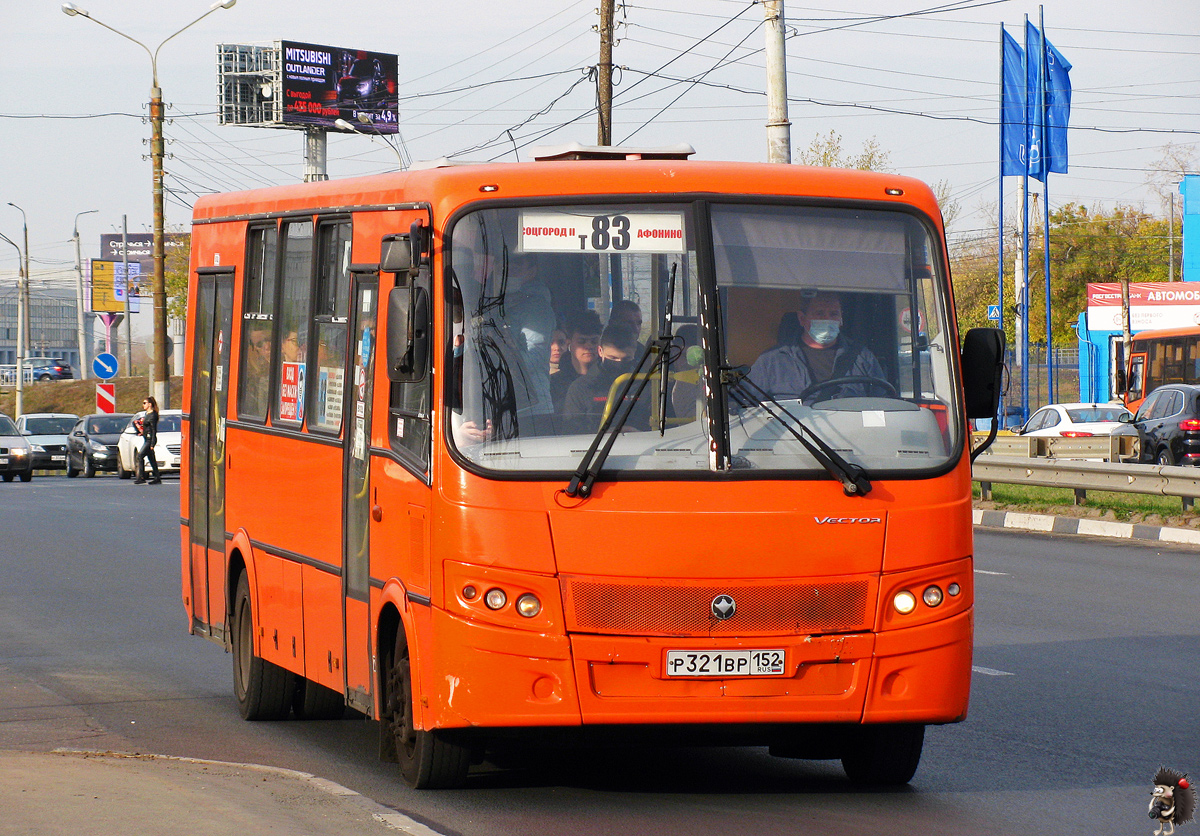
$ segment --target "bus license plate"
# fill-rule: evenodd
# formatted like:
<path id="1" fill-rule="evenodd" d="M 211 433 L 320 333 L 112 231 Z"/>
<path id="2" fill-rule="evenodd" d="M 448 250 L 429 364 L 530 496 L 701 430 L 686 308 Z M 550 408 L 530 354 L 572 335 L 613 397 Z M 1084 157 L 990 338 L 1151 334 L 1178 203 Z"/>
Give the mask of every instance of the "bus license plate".
<path id="1" fill-rule="evenodd" d="M 667 652 L 666 672 L 668 676 L 697 677 L 728 677 L 781 675 L 785 673 L 786 654 L 782 648 L 761 650 L 716 650 L 706 651 L 684 650 L 671 650 Z"/>

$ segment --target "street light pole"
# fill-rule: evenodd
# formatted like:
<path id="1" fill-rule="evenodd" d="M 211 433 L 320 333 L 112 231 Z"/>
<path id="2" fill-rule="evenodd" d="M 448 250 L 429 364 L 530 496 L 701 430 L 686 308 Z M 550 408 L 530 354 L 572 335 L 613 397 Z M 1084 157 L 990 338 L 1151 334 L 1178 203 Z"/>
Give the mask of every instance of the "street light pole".
<path id="1" fill-rule="evenodd" d="M 24 245 L 23 264 L 18 301 L 19 306 L 18 329 L 17 386 L 15 411 L 18 418 L 23 412 L 24 360 L 29 347 L 30 321 L 29 294 L 29 252 L 27 219 L 25 210 L 10 201 L 8 205 L 21 211 L 23 222 L 23 239 Z"/>
<path id="2" fill-rule="evenodd" d="M 334 126 L 342 130 L 365 136 L 374 141 L 376 139 L 376 135 L 361 130 L 356 126 L 344 119 L 340 118 L 334 121 Z M 397 156 L 399 165 L 399 170 L 406 170 L 407 166 L 401 153 L 398 147 L 385 140 L 380 140 Z"/>
<path id="3" fill-rule="evenodd" d="M 82 268 L 80 237 L 78 227 L 78 218 L 86 214 L 96 213 L 100 210 L 86 210 L 76 214 L 74 221 L 73 232 L 72 236 L 75 248 L 75 258 L 77 305 L 77 333 L 79 353 L 80 379 L 88 379 L 89 361 L 85 333 L 85 304 Z"/>
<path id="4" fill-rule="evenodd" d="M 25 343 L 24 339 L 25 323 L 24 297 L 25 293 L 25 274 L 20 246 L 7 237 L 0 233 L 0 239 L 12 245 L 17 250 L 19 275 L 18 288 L 18 321 L 15 408 L 15 413 L 14 417 L 19 418 L 23 413 L 24 365 L 24 359 Z"/>
<path id="5" fill-rule="evenodd" d="M 82 16 L 102 27 L 142 47 L 150 57 L 152 68 L 152 87 L 150 92 L 151 152 L 153 192 L 153 271 L 154 374 L 152 385 L 153 393 L 160 408 L 169 408 L 170 402 L 167 344 L 167 312 L 165 282 L 165 253 L 163 171 L 164 146 L 162 129 L 164 108 L 157 70 L 157 54 L 166 43 L 217 10 L 233 8 L 237 0 L 218 0 L 203 14 L 166 38 L 152 51 L 143 43 L 91 16 L 87 11 L 69 3 L 62 5 L 62 11 L 69 16 Z"/>

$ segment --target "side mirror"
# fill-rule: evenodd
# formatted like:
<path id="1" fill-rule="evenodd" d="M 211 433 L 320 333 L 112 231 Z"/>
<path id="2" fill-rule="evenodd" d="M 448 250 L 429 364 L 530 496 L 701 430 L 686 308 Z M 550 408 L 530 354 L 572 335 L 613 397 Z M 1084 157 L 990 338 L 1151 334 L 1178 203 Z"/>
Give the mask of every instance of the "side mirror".
<path id="1" fill-rule="evenodd" d="M 1124 413 L 1117 418 L 1118 422 L 1126 424 L 1132 424 L 1135 419 L 1133 415 L 1129 413 Z"/>
<path id="2" fill-rule="evenodd" d="M 424 378 L 427 369 L 430 335 L 430 314 L 429 295 L 425 288 L 412 285 L 392 288 L 389 293 L 386 342 L 388 379 L 394 382 L 416 381 Z"/>
<path id="3" fill-rule="evenodd" d="M 991 418 L 997 414 L 1001 392 L 1005 342 L 1004 331 L 992 328 L 975 328 L 967 332 L 961 355 L 966 410 L 968 419 Z"/>
<path id="4" fill-rule="evenodd" d="M 381 248 L 380 268 L 381 272 L 398 273 L 407 273 L 413 264 L 411 244 L 408 234 L 387 235 L 382 239 Z"/>
<path id="5" fill-rule="evenodd" d="M 1127 386 L 1126 374 L 1124 368 L 1117 368 L 1115 376 L 1115 385 L 1117 393 L 1122 394 L 1126 392 Z"/>

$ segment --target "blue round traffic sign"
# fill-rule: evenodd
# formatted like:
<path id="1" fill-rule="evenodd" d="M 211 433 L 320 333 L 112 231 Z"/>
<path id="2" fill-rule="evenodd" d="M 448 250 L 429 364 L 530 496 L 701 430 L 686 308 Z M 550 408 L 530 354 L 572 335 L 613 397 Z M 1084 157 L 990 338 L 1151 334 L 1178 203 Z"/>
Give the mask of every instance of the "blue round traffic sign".
<path id="1" fill-rule="evenodd" d="M 98 355 L 93 359 L 92 368 L 95 375 L 99 378 L 105 380 L 115 377 L 118 373 L 119 366 L 116 356 L 111 353 L 105 352 Z"/>

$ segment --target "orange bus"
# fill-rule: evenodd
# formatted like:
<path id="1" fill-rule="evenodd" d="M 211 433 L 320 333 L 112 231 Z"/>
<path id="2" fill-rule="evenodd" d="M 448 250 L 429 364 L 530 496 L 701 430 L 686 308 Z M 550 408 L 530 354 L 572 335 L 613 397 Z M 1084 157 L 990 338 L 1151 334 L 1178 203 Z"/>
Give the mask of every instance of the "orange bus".
<path id="1" fill-rule="evenodd" d="M 660 152 L 575 148 L 528 163 L 455 165 L 205 197 L 195 203 L 184 393 L 186 463 L 182 476 L 182 593 L 191 629 L 232 651 L 235 697 L 245 719 L 338 717 L 346 705 L 379 722 L 381 752 L 413 787 L 460 786 L 472 762 L 498 741 L 549 734 L 679 734 L 684 740 L 767 745 L 779 757 L 839 758 L 854 781 L 907 783 L 917 767 L 926 727 L 966 717 L 972 654 L 972 522 L 967 417 L 995 416 L 1000 339 L 972 331 L 960 353 L 939 210 L 926 185 L 894 175 L 775 165 L 689 161 L 687 147 Z"/>
<path id="2" fill-rule="evenodd" d="M 1135 413 L 1148 394 L 1160 386 L 1168 384 L 1200 384 L 1200 327 L 1142 331 L 1132 336 L 1126 373 L 1123 400 L 1130 411 Z"/>

